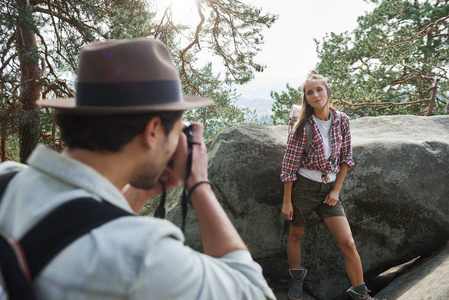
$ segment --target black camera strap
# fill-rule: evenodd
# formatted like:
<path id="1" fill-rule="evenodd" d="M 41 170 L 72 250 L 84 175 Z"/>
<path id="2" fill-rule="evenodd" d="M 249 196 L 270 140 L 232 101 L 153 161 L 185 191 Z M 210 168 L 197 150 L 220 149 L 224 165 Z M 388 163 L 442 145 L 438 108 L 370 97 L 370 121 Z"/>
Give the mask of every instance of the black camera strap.
<path id="1" fill-rule="evenodd" d="M 165 209 L 166 195 L 166 190 L 165 186 L 161 180 L 159 180 L 160 183 L 162 187 L 162 191 L 160 203 L 156 210 L 154 214 L 154 218 L 155 217 L 163 219 L 165 218 L 165 213 L 166 213 Z"/>
<path id="2" fill-rule="evenodd" d="M 185 183 L 183 189 L 181 204 L 182 210 L 182 222 L 181 229 L 184 233 L 186 223 L 187 211 L 187 207 L 189 199 L 186 190 L 186 184 L 191 172 L 192 162 L 192 154 L 193 150 L 191 144 L 189 144 L 189 154 L 187 159 L 186 168 L 186 174 Z"/>
<path id="3" fill-rule="evenodd" d="M 187 211 L 189 199 L 186 189 L 185 185 L 190 175 L 192 167 L 192 161 L 193 145 L 198 143 L 193 143 L 193 126 L 188 123 L 185 127 L 183 132 L 186 134 L 187 140 L 188 150 L 189 152 L 186 163 L 186 171 L 184 185 L 182 194 L 181 198 L 182 218 L 181 230 L 184 232 L 186 224 Z M 162 189 L 161 200 L 159 205 L 154 214 L 155 217 L 164 219 L 166 212 L 165 208 L 166 196 L 166 190 L 165 186 L 161 180 L 159 180 L 160 184 L 162 185 Z"/>
<path id="4" fill-rule="evenodd" d="M 162 191 L 161 198 L 159 205 L 154 213 L 154 217 L 164 219 L 166 212 L 165 208 L 166 196 L 166 190 L 165 186 L 162 181 L 159 181 L 162 187 Z M 182 221 L 181 228 L 184 233 L 186 223 L 187 211 L 189 199 L 186 188 L 184 184 L 181 200 L 182 216 Z M 187 159 L 186 166 L 186 174 L 185 181 L 186 183 L 191 173 L 192 161 L 192 148 L 189 149 L 190 152 Z"/>

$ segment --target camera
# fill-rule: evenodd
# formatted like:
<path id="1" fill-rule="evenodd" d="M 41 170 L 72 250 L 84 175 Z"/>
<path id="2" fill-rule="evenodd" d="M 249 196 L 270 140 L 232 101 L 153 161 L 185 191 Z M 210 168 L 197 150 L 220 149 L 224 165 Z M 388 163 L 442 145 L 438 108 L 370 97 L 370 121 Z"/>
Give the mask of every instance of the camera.
<path id="1" fill-rule="evenodd" d="M 193 145 L 193 126 L 190 122 L 184 121 L 183 123 L 184 129 L 183 127 L 183 131 L 187 138 L 188 148 L 191 149 Z"/>

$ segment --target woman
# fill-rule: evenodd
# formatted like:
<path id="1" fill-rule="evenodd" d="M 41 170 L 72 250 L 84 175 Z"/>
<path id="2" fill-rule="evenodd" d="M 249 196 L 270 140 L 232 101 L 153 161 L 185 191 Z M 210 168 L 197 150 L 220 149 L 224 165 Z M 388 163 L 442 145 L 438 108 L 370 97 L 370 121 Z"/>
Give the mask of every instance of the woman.
<path id="1" fill-rule="evenodd" d="M 293 131 L 289 135 L 287 151 L 284 157 L 281 178 L 284 183 L 284 195 L 282 211 L 283 217 L 291 222 L 287 246 L 287 254 L 292 280 L 288 294 L 289 299 L 297 300 L 302 298 L 302 284 L 308 270 L 300 267 L 301 259 L 300 243 L 307 221 L 314 210 L 329 228 L 336 239 L 344 255 L 346 270 L 352 285 L 346 292 L 354 299 L 376 299 L 371 297 L 363 279 L 363 273 L 361 263 L 344 210 L 339 197 L 340 191 L 348 169 L 353 166 L 351 139 L 348 117 L 343 113 L 337 111 L 329 105 L 331 91 L 324 77 L 312 70 L 303 86 L 303 99 L 301 113 Z M 309 135 L 309 149 L 306 151 L 307 130 L 312 131 Z M 306 126 L 307 121 L 311 124 Z"/>

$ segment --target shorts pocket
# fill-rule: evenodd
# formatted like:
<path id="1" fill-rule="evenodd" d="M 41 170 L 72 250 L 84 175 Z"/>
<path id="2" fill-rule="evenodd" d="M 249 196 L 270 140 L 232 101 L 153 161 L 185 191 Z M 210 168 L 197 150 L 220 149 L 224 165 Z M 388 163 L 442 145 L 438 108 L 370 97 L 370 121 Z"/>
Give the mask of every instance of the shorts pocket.
<path id="1" fill-rule="evenodd" d="M 317 193 L 317 192 L 313 190 L 313 187 L 312 187 L 310 182 L 308 181 L 302 182 L 300 181 L 296 186 L 293 192 L 294 192 L 295 196 L 301 198 L 312 198 L 316 197 Z"/>

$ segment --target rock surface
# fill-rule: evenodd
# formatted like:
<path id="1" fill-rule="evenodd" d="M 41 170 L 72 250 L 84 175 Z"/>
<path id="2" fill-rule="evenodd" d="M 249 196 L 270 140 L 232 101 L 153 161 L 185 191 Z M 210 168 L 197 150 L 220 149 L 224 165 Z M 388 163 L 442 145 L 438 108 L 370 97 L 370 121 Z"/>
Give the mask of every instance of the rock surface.
<path id="1" fill-rule="evenodd" d="M 288 298 L 288 291 L 286 290 L 281 290 L 283 291 L 279 291 L 275 292 L 275 297 L 276 295 L 277 300 L 287 300 Z M 305 291 L 303 291 L 302 300 L 317 300 L 311 296 Z"/>
<path id="2" fill-rule="evenodd" d="M 420 117 L 410 116 L 387 116 L 383 117 L 366 117 L 351 122 L 355 166 L 349 171 L 341 193 L 356 244 L 362 259 L 366 281 L 386 270 L 430 251 L 446 243 L 449 238 L 449 208 L 447 201 L 449 197 L 448 172 L 444 167 L 449 165 L 449 116 Z M 287 126 L 265 126 L 254 124 L 240 124 L 226 129 L 216 138 L 208 144 L 209 154 L 209 177 L 214 184 L 217 197 L 247 244 L 255 260 L 261 264 L 269 280 L 287 279 L 286 243 L 288 234 L 288 226 L 280 213 L 283 195 L 283 185 L 279 178 L 284 153 L 286 148 Z M 302 241 L 302 265 L 309 270 L 304 287 L 317 300 L 346 299 L 345 291 L 351 285 L 345 273 L 343 256 L 330 232 L 317 217 L 313 214 Z M 194 215 L 191 211 L 188 216 L 186 234 L 187 245 L 201 251 L 201 240 Z M 178 201 L 182 190 L 178 188 L 170 192 L 167 218 L 177 224 L 181 223 L 181 210 Z"/>
<path id="3" fill-rule="evenodd" d="M 445 300 L 449 299 L 449 287 L 447 280 L 449 277 L 449 247 L 444 249 L 437 255 L 428 261 L 413 269 L 398 278 L 391 283 L 379 293 L 375 297 L 399 300 L 418 299 L 441 300 Z"/>

